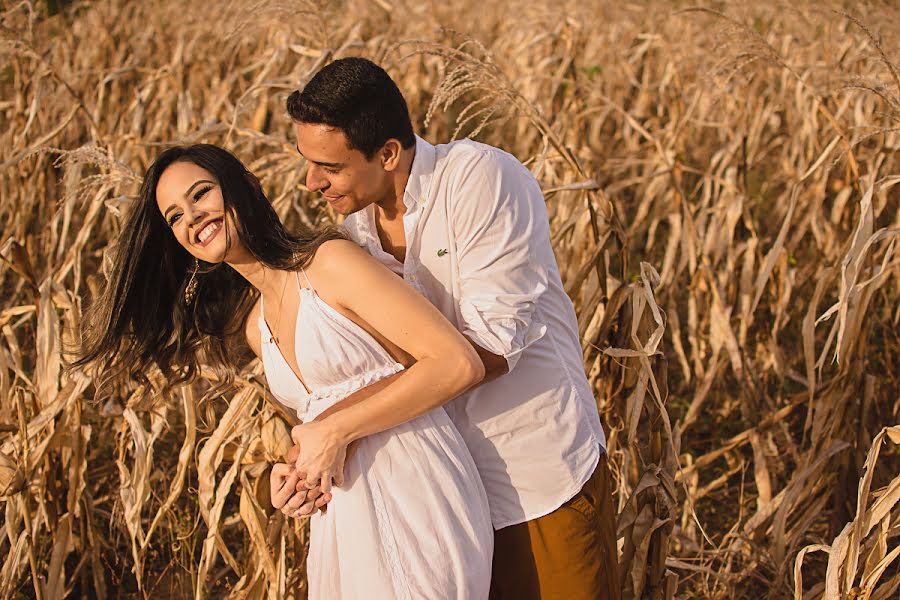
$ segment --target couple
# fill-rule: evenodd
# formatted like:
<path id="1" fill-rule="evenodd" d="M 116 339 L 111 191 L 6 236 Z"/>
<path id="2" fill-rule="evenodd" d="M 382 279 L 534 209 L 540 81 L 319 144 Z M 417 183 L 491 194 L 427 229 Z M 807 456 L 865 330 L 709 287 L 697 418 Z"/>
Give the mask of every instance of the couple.
<path id="1" fill-rule="evenodd" d="M 604 435 L 583 366 L 575 313 L 562 285 L 550 244 L 547 212 L 539 186 L 524 166 L 506 152 L 467 140 L 435 147 L 414 135 L 403 95 L 383 69 L 365 59 L 347 58 L 326 66 L 287 100 L 300 152 L 308 164 L 307 184 L 347 218 L 341 230 L 287 232 L 265 198 L 257 179 L 229 152 L 207 145 L 167 149 L 147 171 L 138 201 L 120 235 L 108 288 L 86 315 L 83 352 L 76 365 L 98 364 L 103 370 L 136 376 L 152 360 L 172 382 L 191 378 L 202 362 L 226 369 L 231 339 L 240 331 L 262 361 L 273 396 L 303 421 L 293 429 L 292 463 L 272 467 L 273 504 L 287 514 L 300 515 L 328 506 L 312 518 L 308 573 L 311 598 L 436 599 L 618 598 L 614 520 Z"/>

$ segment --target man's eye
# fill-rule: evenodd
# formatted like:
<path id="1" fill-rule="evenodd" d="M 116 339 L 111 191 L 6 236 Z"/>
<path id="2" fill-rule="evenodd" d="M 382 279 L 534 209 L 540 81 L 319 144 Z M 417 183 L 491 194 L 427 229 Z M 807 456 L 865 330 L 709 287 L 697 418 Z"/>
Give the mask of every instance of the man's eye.
<path id="1" fill-rule="evenodd" d="M 329 174 L 337 174 L 339 173 L 339 169 L 327 168 L 323 168 L 324 171 Z"/>
<path id="2" fill-rule="evenodd" d="M 202 188 L 197 191 L 194 196 L 194 201 L 197 202 L 209 191 L 210 191 L 211 187 L 207 185 L 207 187 Z"/>

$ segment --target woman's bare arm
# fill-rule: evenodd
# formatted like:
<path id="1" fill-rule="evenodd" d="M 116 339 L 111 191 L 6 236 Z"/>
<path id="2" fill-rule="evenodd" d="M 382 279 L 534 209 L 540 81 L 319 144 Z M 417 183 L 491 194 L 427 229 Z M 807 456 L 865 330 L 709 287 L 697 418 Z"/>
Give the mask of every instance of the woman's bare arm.
<path id="1" fill-rule="evenodd" d="M 339 407 L 320 420 L 295 427 L 292 433 L 296 442 L 302 440 L 301 456 L 297 463 L 298 470 L 306 471 L 311 486 L 321 476 L 324 491 L 330 490 L 330 478 L 341 481 L 346 446 L 353 441 L 404 423 L 450 400 L 484 378 L 484 366 L 472 346 L 443 316 L 433 305 L 390 271 L 351 242 L 331 241 L 322 246 L 308 272 L 316 283 L 318 294 L 328 303 L 356 315 L 391 342 L 412 356 L 417 361 L 380 389 Z"/>

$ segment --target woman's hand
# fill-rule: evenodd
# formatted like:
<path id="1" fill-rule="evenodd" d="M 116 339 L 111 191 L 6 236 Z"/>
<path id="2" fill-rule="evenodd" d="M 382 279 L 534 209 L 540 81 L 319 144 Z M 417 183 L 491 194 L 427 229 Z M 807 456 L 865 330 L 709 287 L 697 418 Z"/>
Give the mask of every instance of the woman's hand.
<path id="1" fill-rule="evenodd" d="M 293 496 L 300 478 L 294 465 L 290 463 L 275 463 L 272 468 L 270 475 L 270 494 L 273 507 L 280 510 L 287 515 L 287 503 Z"/>
<path id="2" fill-rule="evenodd" d="M 291 434 L 295 443 L 300 445 L 300 454 L 295 463 L 295 470 L 299 473 L 305 473 L 305 485 L 309 490 L 319 486 L 323 494 L 331 494 L 332 483 L 339 488 L 344 482 L 343 474 L 347 451 L 347 443 L 327 420 L 304 423 L 293 428 Z"/>

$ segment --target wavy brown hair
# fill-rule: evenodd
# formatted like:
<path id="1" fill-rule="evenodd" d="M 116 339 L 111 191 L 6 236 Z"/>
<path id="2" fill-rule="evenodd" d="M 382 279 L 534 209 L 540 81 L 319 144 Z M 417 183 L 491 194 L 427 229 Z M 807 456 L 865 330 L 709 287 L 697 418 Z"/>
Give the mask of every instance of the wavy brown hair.
<path id="1" fill-rule="evenodd" d="M 229 359 L 241 342 L 244 323 L 259 294 L 247 280 L 226 264 L 200 263 L 197 289 L 192 303 L 187 305 L 184 294 L 194 263 L 194 257 L 178 243 L 157 207 L 156 191 L 160 176 L 175 162 L 190 162 L 210 172 L 219 183 L 226 212 L 233 215 L 237 237 L 253 256 L 268 268 L 294 271 L 308 264 L 323 241 L 344 237 L 333 227 L 317 231 L 302 227 L 292 233 L 285 228 L 263 192 L 258 180 L 231 152 L 210 144 L 169 148 L 158 157 L 145 173 L 140 193 L 116 241 L 113 262 L 105 287 L 89 307 L 81 324 L 80 344 L 69 369 L 85 368 L 94 376 L 99 394 L 122 379 L 149 384 L 146 372 L 155 363 L 165 378 L 164 390 L 193 379 L 199 372 L 201 362 L 212 367 L 226 385 L 233 381 L 234 366 Z"/>

